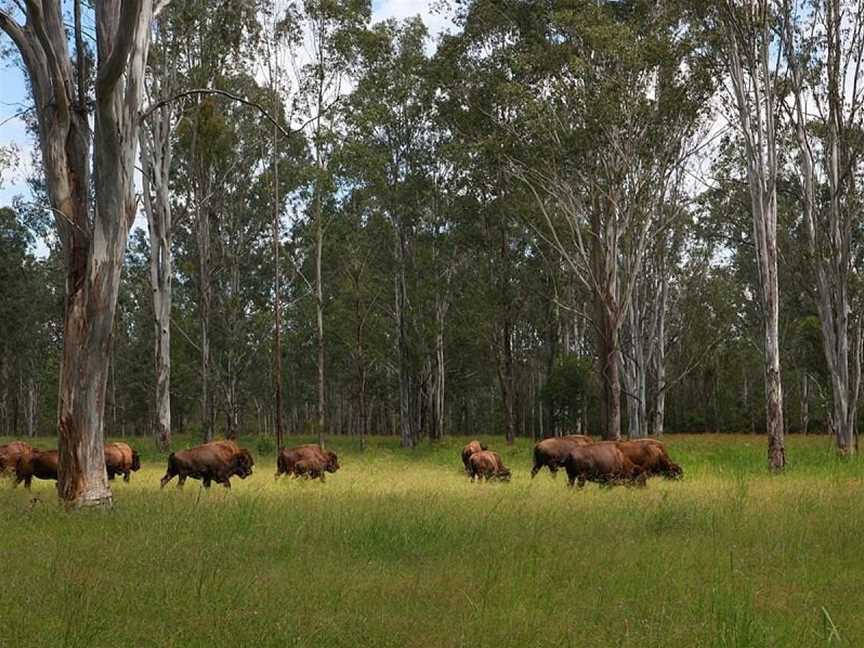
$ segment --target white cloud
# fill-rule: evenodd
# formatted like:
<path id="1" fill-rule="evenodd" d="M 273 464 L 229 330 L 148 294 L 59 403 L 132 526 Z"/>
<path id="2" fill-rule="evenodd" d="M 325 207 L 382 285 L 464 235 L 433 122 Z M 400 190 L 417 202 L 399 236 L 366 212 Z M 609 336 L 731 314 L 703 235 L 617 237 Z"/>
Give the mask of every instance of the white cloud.
<path id="1" fill-rule="evenodd" d="M 450 17 L 446 11 L 434 9 L 434 3 L 427 0 L 376 0 L 373 4 L 373 21 L 377 22 L 392 18 L 401 20 L 414 17 L 419 15 L 426 26 L 433 40 L 436 41 L 439 34 L 452 30 L 454 26 Z"/>

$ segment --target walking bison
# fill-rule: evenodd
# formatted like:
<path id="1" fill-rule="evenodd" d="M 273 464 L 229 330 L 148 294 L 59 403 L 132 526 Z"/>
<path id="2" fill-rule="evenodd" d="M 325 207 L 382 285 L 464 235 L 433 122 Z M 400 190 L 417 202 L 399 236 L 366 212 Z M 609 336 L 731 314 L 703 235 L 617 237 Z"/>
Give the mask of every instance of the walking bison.
<path id="1" fill-rule="evenodd" d="M 137 472 L 140 468 L 140 459 L 138 453 L 126 443 L 121 442 L 105 444 L 104 451 L 107 475 L 109 480 L 113 480 L 118 475 L 123 475 L 124 482 L 129 482 L 131 472 Z"/>
<path id="2" fill-rule="evenodd" d="M 30 452 L 18 459 L 15 469 L 15 486 L 23 481 L 26 488 L 30 489 L 33 478 L 56 481 L 58 477 L 59 455 L 58 450 L 41 450 L 31 447 Z"/>
<path id="3" fill-rule="evenodd" d="M 326 472 L 333 473 L 340 469 L 337 455 L 331 451 L 325 450 L 316 444 L 307 444 L 281 450 L 277 458 L 277 470 L 275 477 L 277 478 L 284 474 L 324 480 Z"/>
<path id="4" fill-rule="evenodd" d="M 210 488 L 212 480 L 231 489 L 230 478 L 235 475 L 244 480 L 253 473 L 254 460 L 247 449 L 239 447 L 234 441 L 217 441 L 174 453 L 169 456 L 167 470 L 160 482 L 162 488 L 176 476 L 178 477 L 178 487 L 183 486 L 188 477 L 201 480 L 205 488 Z"/>

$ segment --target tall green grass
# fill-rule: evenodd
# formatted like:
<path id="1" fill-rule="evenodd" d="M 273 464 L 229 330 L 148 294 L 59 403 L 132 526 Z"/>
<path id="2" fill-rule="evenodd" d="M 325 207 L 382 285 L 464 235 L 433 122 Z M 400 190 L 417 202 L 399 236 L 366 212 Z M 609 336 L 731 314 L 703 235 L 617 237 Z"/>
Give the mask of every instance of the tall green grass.
<path id="1" fill-rule="evenodd" d="M 763 437 L 669 437 L 670 452 L 685 468 L 684 482 L 651 481 L 646 489 L 567 489 L 565 475 L 529 477 L 531 443 L 523 440 L 511 449 L 495 438 L 485 438 L 513 471 L 512 483 L 471 484 L 461 471 L 460 438 L 403 452 L 392 439 L 373 439 L 364 453 L 351 441 L 333 440 L 343 468 L 324 483 L 274 479 L 274 458 L 258 455 L 255 474 L 229 492 L 217 486 L 206 493 L 196 481 L 159 491 L 165 461 L 146 441 L 139 444 L 145 464 L 129 485 L 116 481 L 114 510 L 64 513 L 57 506 L 52 484 L 38 481 L 30 493 L 0 485 L 0 646 L 242 646 L 771 646 L 864 645 L 864 620 L 858 608 L 864 583 L 861 549 L 864 534 L 862 462 L 837 459 L 825 438 L 794 438 L 789 440 L 789 471 L 780 477 L 768 477 Z"/>

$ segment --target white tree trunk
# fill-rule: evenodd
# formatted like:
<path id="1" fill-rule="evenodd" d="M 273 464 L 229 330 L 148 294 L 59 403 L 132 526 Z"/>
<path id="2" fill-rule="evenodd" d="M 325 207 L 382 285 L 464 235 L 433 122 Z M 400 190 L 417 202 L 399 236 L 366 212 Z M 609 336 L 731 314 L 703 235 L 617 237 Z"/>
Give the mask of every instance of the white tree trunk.
<path id="1" fill-rule="evenodd" d="M 154 435 L 160 448 L 167 449 L 171 442 L 171 407 L 170 388 L 171 366 L 171 325 L 173 268 L 172 245 L 172 218 L 169 183 L 171 160 L 171 115 L 169 107 L 163 106 L 150 117 L 150 124 L 142 124 L 140 153 L 142 172 L 142 191 L 144 210 L 147 217 L 150 248 L 149 266 L 154 318 L 154 365 L 156 382 Z"/>

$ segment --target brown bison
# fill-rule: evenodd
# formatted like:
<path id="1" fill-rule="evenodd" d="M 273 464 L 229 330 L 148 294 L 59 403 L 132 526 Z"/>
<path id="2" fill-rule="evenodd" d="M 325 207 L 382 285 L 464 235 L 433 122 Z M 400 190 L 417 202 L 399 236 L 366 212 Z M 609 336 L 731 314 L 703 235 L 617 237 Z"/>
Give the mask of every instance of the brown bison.
<path id="1" fill-rule="evenodd" d="M 471 480 L 481 479 L 485 478 L 487 481 L 494 478 L 504 481 L 509 481 L 511 477 L 511 472 L 505 467 L 499 453 L 484 450 L 470 455 L 469 462 Z"/>
<path id="2" fill-rule="evenodd" d="M 243 479 L 251 475 L 254 464 L 254 460 L 247 449 L 239 447 L 234 441 L 217 441 L 174 453 L 169 456 L 166 474 L 160 482 L 162 488 L 175 477 L 179 476 L 178 487 L 183 486 L 187 477 L 202 480 L 204 487 L 209 488 L 213 480 L 230 489 L 230 477 L 235 475 Z"/>
<path id="3" fill-rule="evenodd" d="M 24 442 L 15 441 L 8 444 L 0 445 L 0 475 L 7 473 L 11 474 L 15 472 L 16 466 L 20 458 L 29 456 L 33 449 L 30 445 Z"/>
<path id="4" fill-rule="evenodd" d="M 471 473 L 469 462 L 471 456 L 478 452 L 488 450 L 487 446 L 476 440 L 473 440 L 463 447 L 461 455 L 465 471 L 469 474 Z"/>
<path id="5" fill-rule="evenodd" d="M 138 453 L 126 443 L 120 442 L 105 444 L 104 451 L 107 475 L 109 480 L 113 480 L 116 475 L 122 475 L 125 482 L 130 482 L 130 473 L 140 469 L 140 459 Z"/>
<path id="6" fill-rule="evenodd" d="M 683 479 L 683 468 L 671 460 L 663 443 L 651 438 L 643 438 L 619 443 L 619 446 L 631 462 L 643 468 L 647 476 L 662 476 L 668 479 Z"/>
<path id="7" fill-rule="evenodd" d="M 532 480 L 545 465 L 553 475 L 557 474 L 558 468 L 564 465 L 565 460 L 571 449 L 590 444 L 594 441 L 590 437 L 581 435 L 570 435 L 557 438 L 549 438 L 539 442 L 534 447 L 534 463 L 531 472 Z"/>
<path id="8" fill-rule="evenodd" d="M 26 488 L 30 488 L 33 477 L 44 480 L 52 480 L 56 481 L 58 477 L 59 455 L 58 450 L 41 450 L 33 448 L 28 454 L 19 458 L 15 468 L 16 479 L 15 486 L 23 481 Z"/>
<path id="9" fill-rule="evenodd" d="M 306 444 L 281 450 L 277 458 L 277 470 L 275 477 L 277 478 L 284 474 L 314 478 L 320 478 L 323 482 L 326 472 L 335 473 L 340 467 L 337 456 L 334 452 L 322 449 L 318 444 Z"/>
<path id="10" fill-rule="evenodd" d="M 615 442 L 604 442 L 572 448 L 565 459 L 564 464 L 568 477 L 568 484 L 572 487 L 577 480 L 580 488 L 584 486 L 586 481 L 590 481 L 609 486 L 622 483 L 644 485 L 645 481 L 645 475 L 640 467 L 634 464 L 628 459 Z"/>

